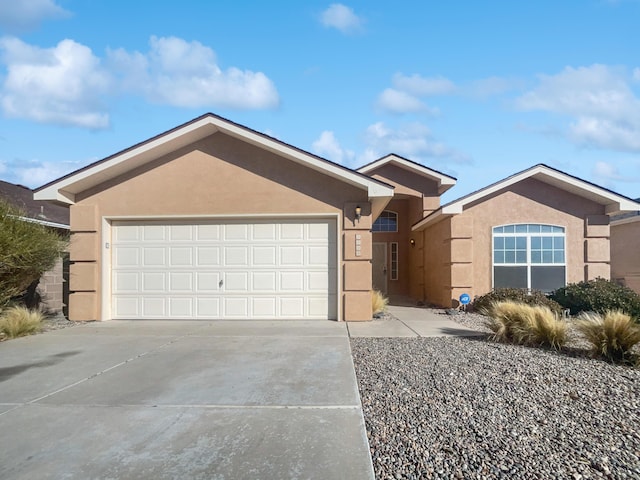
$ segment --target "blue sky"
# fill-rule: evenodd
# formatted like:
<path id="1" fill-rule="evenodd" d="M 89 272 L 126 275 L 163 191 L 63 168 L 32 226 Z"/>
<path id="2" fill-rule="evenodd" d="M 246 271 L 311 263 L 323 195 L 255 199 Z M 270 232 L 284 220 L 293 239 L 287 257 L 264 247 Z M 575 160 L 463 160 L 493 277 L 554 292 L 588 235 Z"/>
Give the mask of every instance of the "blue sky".
<path id="1" fill-rule="evenodd" d="M 0 179 L 35 187 L 210 111 L 347 166 L 356 168 L 391 151 L 458 178 L 458 185 L 446 194 L 445 202 L 541 162 L 634 198 L 640 197 L 640 0 L 491 1 L 414 1 L 396 2 L 246 1 L 0 0 Z"/>

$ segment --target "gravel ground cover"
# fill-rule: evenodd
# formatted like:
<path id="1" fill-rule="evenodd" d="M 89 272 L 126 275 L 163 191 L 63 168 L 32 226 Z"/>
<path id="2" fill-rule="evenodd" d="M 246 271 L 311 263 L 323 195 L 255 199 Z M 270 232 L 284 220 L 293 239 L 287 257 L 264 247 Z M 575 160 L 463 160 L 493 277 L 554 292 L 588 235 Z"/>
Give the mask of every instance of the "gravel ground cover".
<path id="1" fill-rule="evenodd" d="M 494 343 L 482 339 L 450 338 L 351 338 L 351 344 L 375 472 L 378 479 L 402 478 L 475 479 L 640 479 L 640 370 L 578 356 L 571 356 L 546 350 Z"/>
<path id="2" fill-rule="evenodd" d="M 57 314 L 51 315 L 46 316 L 43 322 L 42 332 L 44 332 L 77 326 L 87 322 L 76 322 L 67 320 L 61 312 Z"/>

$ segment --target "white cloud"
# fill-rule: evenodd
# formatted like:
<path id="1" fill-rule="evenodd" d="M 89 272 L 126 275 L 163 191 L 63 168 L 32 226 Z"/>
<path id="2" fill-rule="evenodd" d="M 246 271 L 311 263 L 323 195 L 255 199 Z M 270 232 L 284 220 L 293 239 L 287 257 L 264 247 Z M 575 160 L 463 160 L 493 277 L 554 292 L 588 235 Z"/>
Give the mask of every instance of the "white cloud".
<path id="1" fill-rule="evenodd" d="M 57 162 L 33 160 L 24 160 L 4 161 L 0 160 L 0 171 L 3 175 L 3 179 L 10 182 L 23 185 L 32 188 L 36 188 L 71 172 L 91 162 L 90 161 L 80 162 Z"/>
<path id="2" fill-rule="evenodd" d="M 362 29 L 363 25 L 363 19 L 356 15 L 353 9 L 342 4 L 334 3 L 329 6 L 326 10 L 322 12 L 320 19 L 322 25 L 328 28 L 334 28 L 346 34 L 356 32 Z"/>
<path id="3" fill-rule="evenodd" d="M 438 109 L 432 109 L 419 99 L 409 93 L 390 88 L 386 88 L 379 96 L 377 102 L 378 107 L 385 111 L 392 113 L 398 113 L 427 112 L 433 114 L 439 113 Z"/>
<path id="4" fill-rule="evenodd" d="M 614 181 L 621 180 L 622 176 L 620 175 L 618 170 L 615 165 L 602 161 L 597 161 L 593 168 L 592 174 L 596 177 L 602 180 L 609 181 Z"/>
<path id="5" fill-rule="evenodd" d="M 60 42 L 55 47 L 46 49 L 29 45 L 16 38 L 7 37 L 0 39 L 0 54 L 7 71 L 0 93 L 0 104 L 5 114 L 10 117 L 30 119 L 36 122 L 78 126 L 95 129 L 108 127 L 109 119 L 101 99 L 109 90 L 111 83 L 111 76 L 102 66 L 100 61 L 88 47 L 67 39 Z"/>
<path id="6" fill-rule="evenodd" d="M 586 116 L 588 117 L 580 117 L 569 125 L 568 133 L 568 137 L 576 143 L 584 145 L 623 151 L 640 151 L 640 120 L 637 119 L 632 122 L 635 124 L 627 123 L 624 119 L 614 120 Z"/>
<path id="7" fill-rule="evenodd" d="M 323 131 L 318 139 L 315 140 L 312 144 L 312 151 L 318 155 L 340 164 L 349 164 L 355 157 L 354 152 L 342 148 L 332 131 Z"/>
<path id="8" fill-rule="evenodd" d="M 152 36 L 150 42 L 150 50 L 147 55 L 136 52 L 130 53 L 122 49 L 108 51 L 109 64 L 119 73 L 124 90 L 142 94 L 152 102 L 181 107 L 209 107 L 243 109 L 266 109 L 278 107 L 279 97 L 274 83 L 263 73 L 231 67 L 224 71 L 218 66 L 215 52 L 210 48 L 196 41 L 188 42 L 178 37 L 158 37 Z"/>
<path id="9" fill-rule="evenodd" d="M 473 81 L 471 84 L 464 88 L 464 91 L 473 97 L 485 98 L 499 95 L 513 89 L 519 82 L 516 80 L 493 76 L 486 78 Z"/>
<path id="10" fill-rule="evenodd" d="M 363 163 L 374 160 L 390 153 L 395 153 L 418 161 L 430 158 L 445 158 L 454 162 L 465 163 L 470 161 L 468 156 L 442 143 L 435 140 L 427 126 L 421 123 L 412 123 L 404 125 L 400 128 L 396 129 L 388 127 L 382 122 L 378 122 L 369 126 L 366 130 L 364 139 L 367 146 L 364 153 L 359 158 Z"/>
<path id="11" fill-rule="evenodd" d="M 640 175 L 638 175 L 636 166 L 632 167 L 636 172 L 636 175 L 622 174 L 617 166 L 613 162 L 597 161 L 592 170 L 592 175 L 598 179 L 598 183 L 611 187 L 614 182 L 636 183 L 640 181 Z"/>
<path id="12" fill-rule="evenodd" d="M 36 27 L 42 21 L 49 18 L 53 19 L 67 16 L 71 14 L 58 5 L 52 0 L 6 0 L 0 2 L 0 26 L 12 32 L 19 31 Z"/>
<path id="13" fill-rule="evenodd" d="M 232 67 L 223 71 L 218 67 L 214 50 L 197 42 L 190 42 L 174 37 L 163 38 L 151 37 L 149 53 L 129 52 L 122 49 L 107 51 L 106 61 L 98 57 L 86 46 L 69 39 L 63 40 L 53 47 L 46 48 L 30 45 L 15 37 L 1 37 L 0 42 L 0 63 L 7 69 L 4 77 L 0 76 L 0 108 L 8 117 L 29 119 L 36 122 L 99 129 L 109 127 L 108 101 L 119 93 L 132 93 L 142 95 L 152 102 L 181 107 L 207 107 L 245 109 L 263 109 L 276 107 L 279 103 L 279 97 L 273 82 L 262 73 Z"/>
<path id="14" fill-rule="evenodd" d="M 634 80 L 639 81 L 640 81 L 640 68 L 635 68 L 633 71 L 633 76 Z"/>
<path id="15" fill-rule="evenodd" d="M 524 111 L 538 110 L 559 114 L 571 118 L 566 131 L 567 137 L 577 144 L 624 151 L 640 151 L 640 100 L 629 86 L 630 77 L 624 70 L 602 65 L 593 65 L 589 67 L 567 67 L 557 75 L 539 75 L 539 86 L 520 97 L 515 104 Z"/>
<path id="16" fill-rule="evenodd" d="M 432 77 L 423 77 L 417 74 L 406 76 L 401 73 L 396 73 L 392 79 L 393 85 L 398 89 L 409 93 L 416 96 L 426 96 L 443 95 L 453 93 L 456 89 L 455 84 L 448 79 L 442 76 Z"/>

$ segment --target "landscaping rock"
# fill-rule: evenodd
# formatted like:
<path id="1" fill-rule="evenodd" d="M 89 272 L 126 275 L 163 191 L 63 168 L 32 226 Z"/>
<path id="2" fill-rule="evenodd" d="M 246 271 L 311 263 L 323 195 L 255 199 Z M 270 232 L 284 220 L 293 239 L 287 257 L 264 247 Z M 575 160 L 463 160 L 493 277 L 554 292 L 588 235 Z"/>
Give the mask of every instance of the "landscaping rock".
<path id="1" fill-rule="evenodd" d="M 481 339 L 450 337 L 446 338 L 352 338 L 351 343 L 376 478 L 558 479 L 640 478 L 640 370 L 582 357 L 573 357 L 547 350 L 493 343 Z"/>

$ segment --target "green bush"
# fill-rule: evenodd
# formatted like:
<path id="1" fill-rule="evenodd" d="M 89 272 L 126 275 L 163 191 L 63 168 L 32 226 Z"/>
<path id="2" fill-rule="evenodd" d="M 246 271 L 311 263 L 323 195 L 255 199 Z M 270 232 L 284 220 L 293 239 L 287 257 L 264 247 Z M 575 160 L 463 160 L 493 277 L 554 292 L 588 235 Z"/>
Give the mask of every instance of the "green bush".
<path id="1" fill-rule="evenodd" d="M 574 315 L 584 312 L 591 312 L 604 313 L 611 310 L 620 310 L 639 321 L 640 317 L 640 296 L 631 289 L 602 278 L 570 284 L 555 291 L 551 294 L 551 298 L 570 311 Z"/>
<path id="2" fill-rule="evenodd" d="M 550 299 L 542 292 L 537 290 L 533 290 L 529 293 L 528 289 L 508 288 L 497 288 L 484 295 L 475 297 L 471 307 L 473 311 L 484 313 L 489 312 L 494 303 L 510 301 L 535 306 L 547 306 L 552 312 L 560 314 L 563 309 L 558 303 Z"/>
<path id="3" fill-rule="evenodd" d="M 7 305 L 12 298 L 22 295 L 32 283 L 40 278 L 43 273 L 52 268 L 66 247 L 66 241 L 59 236 L 56 232 L 42 225 L 22 219 L 23 213 L 4 200 L 0 199 L 0 308 Z"/>

